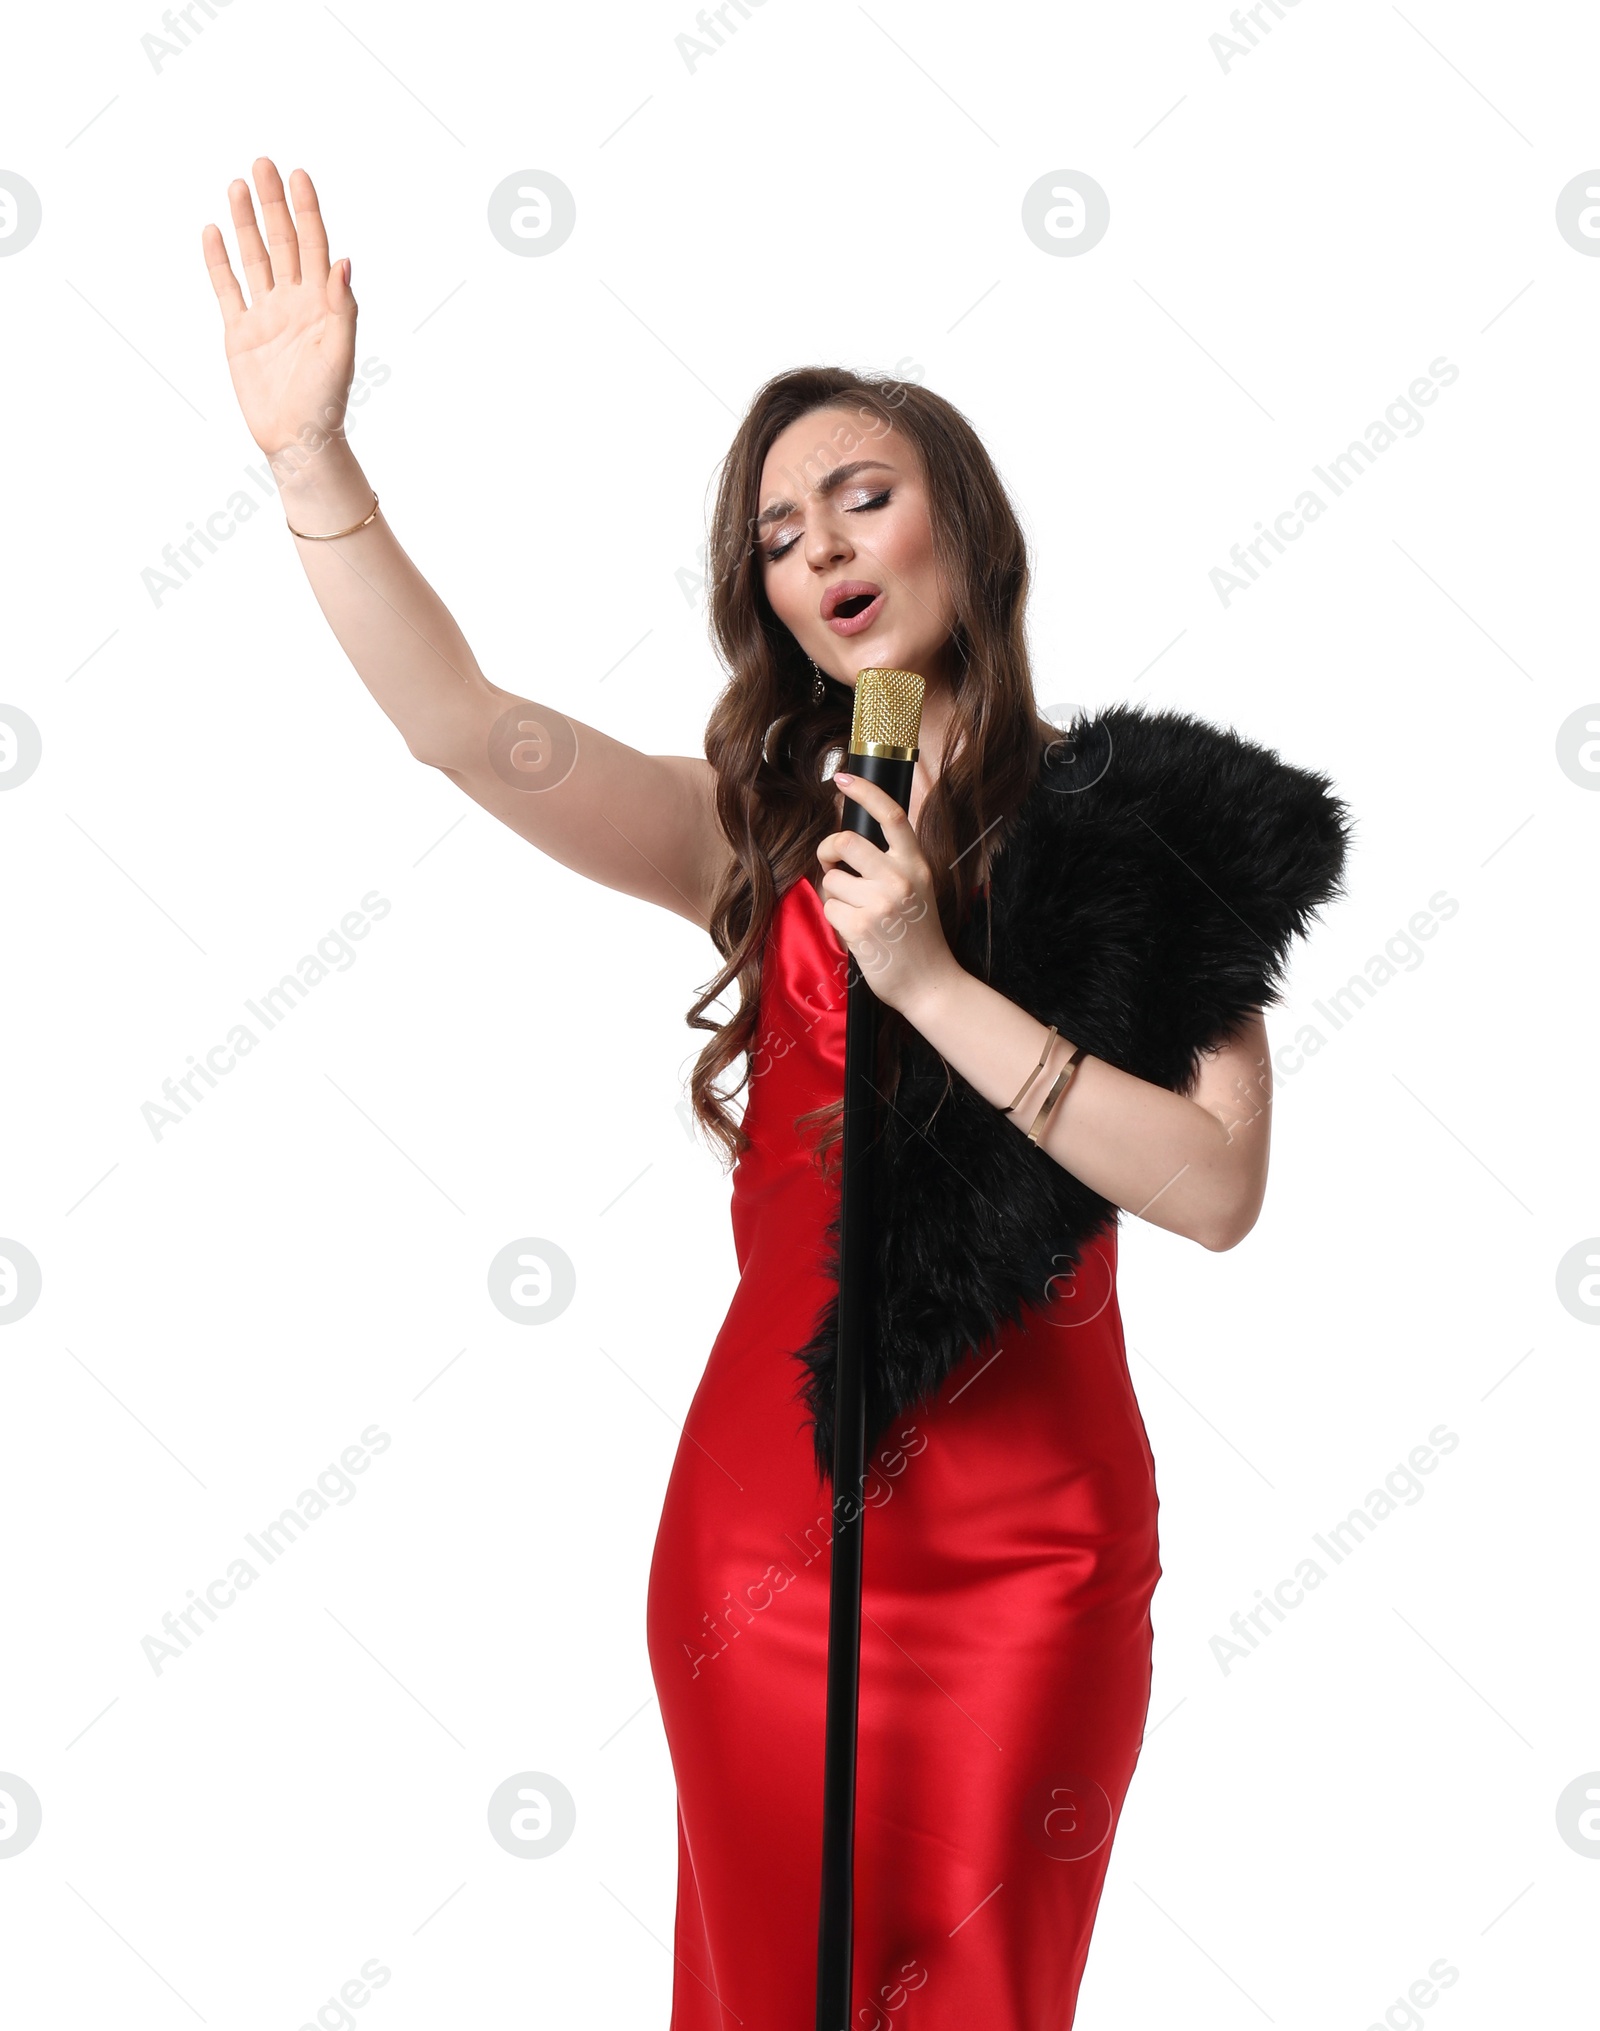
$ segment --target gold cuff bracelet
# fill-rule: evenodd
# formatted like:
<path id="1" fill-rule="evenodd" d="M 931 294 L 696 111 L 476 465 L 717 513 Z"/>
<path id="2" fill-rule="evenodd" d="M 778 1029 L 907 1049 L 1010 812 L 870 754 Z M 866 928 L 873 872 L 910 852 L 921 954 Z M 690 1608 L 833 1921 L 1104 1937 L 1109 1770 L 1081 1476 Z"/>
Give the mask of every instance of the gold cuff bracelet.
<path id="1" fill-rule="evenodd" d="M 1046 1064 L 1052 1045 L 1058 1034 L 1058 1028 L 1052 1024 L 1048 1030 L 1038 1063 L 1028 1075 L 1012 1103 L 1008 1106 L 997 1110 L 1005 1114 L 1013 1113 Z"/>
<path id="2" fill-rule="evenodd" d="M 1067 1064 L 1057 1076 L 1047 1096 L 1027 1132 L 1027 1139 L 1032 1143 L 1037 1144 L 1047 1120 L 1076 1073 L 1079 1063 L 1086 1054 L 1086 1047 L 1080 1045 L 1073 1053 Z"/>
<path id="3" fill-rule="evenodd" d="M 371 510 L 362 520 L 343 530 L 321 534 L 311 534 L 296 529 L 286 521 L 291 533 L 302 540 L 333 540 L 351 534 L 368 525 L 378 513 L 378 496 L 374 489 Z"/>

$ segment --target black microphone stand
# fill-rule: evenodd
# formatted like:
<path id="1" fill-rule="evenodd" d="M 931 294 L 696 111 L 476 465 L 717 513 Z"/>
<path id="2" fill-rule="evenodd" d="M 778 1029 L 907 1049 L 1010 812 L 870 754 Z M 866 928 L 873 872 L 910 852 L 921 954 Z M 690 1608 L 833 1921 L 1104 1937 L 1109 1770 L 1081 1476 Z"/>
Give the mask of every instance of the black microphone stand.
<path id="1" fill-rule="evenodd" d="M 877 1161 L 876 1069 L 879 1005 L 852 952 L 848 961 L 837 1342 L 832 1473 L 833 1495 L 816 2031 L 850 2031 L 853 1933 L 853 1879 L 865 1466 L 866 1384 Z M 849 771 L 881 786 L 908 812 L 915 758 L 850 753 Z M 842 829 L 858 833 L 880 848 L 887 844 L 882 828 L 858 803 L 846 797 Z"/>

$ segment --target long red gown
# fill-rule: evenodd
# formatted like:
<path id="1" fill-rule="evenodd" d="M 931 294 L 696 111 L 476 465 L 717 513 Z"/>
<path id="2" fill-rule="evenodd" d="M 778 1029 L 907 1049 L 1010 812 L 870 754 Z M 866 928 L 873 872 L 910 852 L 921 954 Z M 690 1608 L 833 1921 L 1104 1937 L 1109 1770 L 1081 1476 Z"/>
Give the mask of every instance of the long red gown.
<path id="1" fill-rule="evenodd" d="M 1160 1575 L 1153 1459 L 1129 1377 L 1115 1287 L 1116 1227 L 1108 1224 L 1088 1246 L 1075 1273 L 1020 1330 L 1005 1327 L 875 1445 L 866 1486 L 851 2031 L 1065 2031 L 1071 2024 L 1117 1819 L 1142 1741 L 1151 1685 L 1151 1596 Z M 817 1475 L 795 1357 L 829 1288 L 819 1265 L 838 1182 L 821 1174 L 793 1118 L 843 1092 L 844 952 L 808 879 L 786 891 L 769 932 L 745 1129 L 752 1140 L 733 1171 L 732 1220 L 740 1280 L 685 1420 L 654 1548 L 646 1610 L 649 1653 L 678 1791 L 678 1883 L 671 2031 L 814 2031 L 827 1641 L 830 1491 Z"/>

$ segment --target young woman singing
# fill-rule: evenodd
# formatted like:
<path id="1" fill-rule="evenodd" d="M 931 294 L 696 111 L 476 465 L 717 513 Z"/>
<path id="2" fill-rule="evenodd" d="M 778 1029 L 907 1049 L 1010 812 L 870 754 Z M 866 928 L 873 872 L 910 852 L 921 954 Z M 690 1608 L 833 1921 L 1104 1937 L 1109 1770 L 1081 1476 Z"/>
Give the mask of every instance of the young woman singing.
<path id="1" fill-rule="evenodd" d="M 1340 887 L 1349 816 L 1324 778 L 1188 714 L 1114 706 L 1060 731 L 1038 713 L 1025 641 L 1027 548 L 1003 484 L 966 418 L 934 393 L 879 377 L 813 367 L 777 375 L 756 394 L 724 460 L 710 540 L 712 631 L 727 674 L 698 756 L 652 756 L 495 684 L 397 540 L 343 432 L 357 326 L 348 262 L 332 262 L 310 177 L 262 161 L 229 191 L 248 299 L 214 225 L 203 238 L 244 420 L 273 465 L 302 565 L 340 645 L 413 754 L 563 865 L 704 925 L 723 963 L 688 1014 L 710 1036 L 690 1082 L 695 1115 L 729 1159 L 739 1282 L 685 1420 L 651 1564 L 646 1638 L 677 1781 L 679 1876 L 672 2031 L 811 2031 L 816 1961 L 829 1554 L 832 1357 L 847 954 L 881 1001 L 882 1146 L 872 1349 L 856 1831 L 855 2014 L 858 2031 L 1033 2031 L 1071 2023 L 1118 1815 L 1140 1750 L 1150 1687 L 1158 1502 L 1151 1454 L 1127 1367 L 1116 1293 L 1117 1223 L 1124 1210 L 1218 1251 L 1250 1232 L 1267 1186 L 1271 1086 L 1265 1024 L 1291 943 Z M 839 773 L 858 673 L 871 666 L 920 672 L 926 684 L 910 809 Z M 840 829 L 847 796 L 882 823 L 884 849 Z M 726 1022 L 704 1012 L 730 989 L 739 1006 Z"/>

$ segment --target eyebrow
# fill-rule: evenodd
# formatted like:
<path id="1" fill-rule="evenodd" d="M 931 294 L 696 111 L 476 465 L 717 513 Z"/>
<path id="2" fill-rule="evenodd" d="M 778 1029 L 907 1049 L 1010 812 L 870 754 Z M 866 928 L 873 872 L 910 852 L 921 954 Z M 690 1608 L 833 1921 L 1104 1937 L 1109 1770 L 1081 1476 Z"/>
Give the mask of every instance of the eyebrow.
<path id="1" fill-rule="evenodd" d="M 842 465 L 825 474 L 814 489 L 818 494 L 828 494 L 848 479 L 865 470 L 878 469 L 892 473 L 896 469 L 882 460 L 864 459 Z M 795 510 L 795 503 L 787 499 L 782 499 L 769 505 L 756 519 L 757 534 L 770 523 L 778 521 Z"/>

